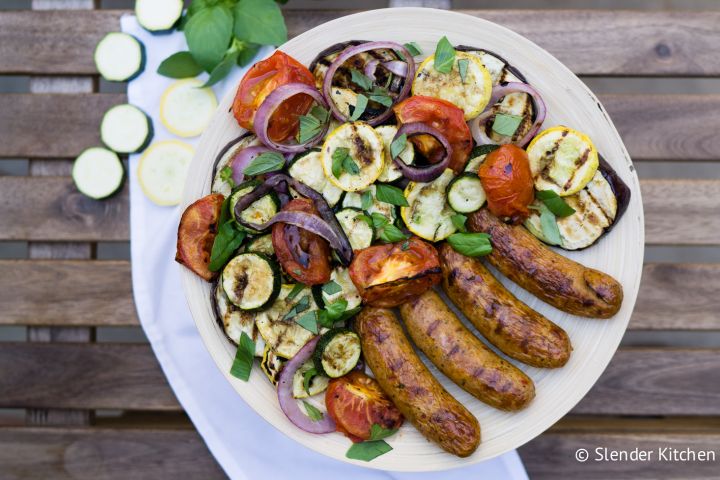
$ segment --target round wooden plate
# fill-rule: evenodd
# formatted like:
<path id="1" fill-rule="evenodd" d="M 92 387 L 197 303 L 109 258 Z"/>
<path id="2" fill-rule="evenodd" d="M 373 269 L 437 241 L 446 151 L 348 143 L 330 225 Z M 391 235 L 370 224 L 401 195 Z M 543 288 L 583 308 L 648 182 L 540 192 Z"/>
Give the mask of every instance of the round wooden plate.
<path id="1" fill-rule="evenodd" d="M 543 127 L 563 124 L 588 133 L 600 152 L 633 191 L 628 210 L 613 230 L 595 245 L 584 251 L 564 254 L 586 265 L 608 273 L 623 283 L 625 298 L 620 312 L 610 320 L 585 319 L 559 312 L 503 278 L 503 282 L 523 301 L 568 331 L 574 348 L 571 359 L 564 368 L 553 370 L 534 369 L 513 361 L 535 381 L 537 396 L 528 408 L 518 413 L 505 413 L 487 406 L 466 393 L 429 366 L 446 388 L 478 418 L 482 429 L 482 444 L 472 456 L 461 459 L 446 453 L 425 439 L 408 423 L 388 441 L 394 450 L 368 463 L 352 461 L 344 456 L 351 442 L 339 433 L 316 435 L 305 433 L 289 422 L 278 406 L 276 391 L 258 368 L 254 368 L 249 382 L 240 381 L 229 374 L 236 348 L 228 342 L 213 316 L 209 284 L 182 268 L 183 287 L 193 316 L 204 342 L 218 366 L 243 400 L 275 427 L 307 447 L 334 458 L 372 468 L 400 471 L 427 471 L 447 469 L 479 462 L 519 447 L 544 431 L 574 407 L 595 383 L 611 359 L 624 333 L 636 300 L 642 270 L 644 247 L 644 225 L 639 183 L 630 158 L 614 126 L 597 98 L 573 73 L 550 54 L 527 39 L 503 27 L 475 17 L 448 11 L 418 8 L 402 8 L 369 11 L 340 18 L 317 27 L 287 42 L 279 48 L 307 65 L 321 50 L 337 42 L 357 39 L 417 42 L 426 54 L 432 53 L 438 40 L 445 34 L 452 43 L 481 47 L 498 53 L 519 69 L 542 95 L 550 111 Z M 184 206 L 209 193 L 213 160 L 222 147 L 241 132 L 229 110 L 235 92 L 229 92 L 222 101 L 211 123 L 203 135 L 191 166 L 184 192 Z"/>

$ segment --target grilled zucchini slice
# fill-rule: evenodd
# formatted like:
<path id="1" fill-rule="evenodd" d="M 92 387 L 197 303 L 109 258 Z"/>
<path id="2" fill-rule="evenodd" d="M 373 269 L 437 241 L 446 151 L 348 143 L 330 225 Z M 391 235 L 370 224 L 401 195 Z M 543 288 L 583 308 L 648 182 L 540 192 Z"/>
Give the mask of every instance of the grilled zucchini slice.
<path id="1" fill-rule="evenodd" d="M 279 376 L 282 369 L 287 360 L 278 355 L 268 346 L 266 346 L 262 355 L 262 359 L 260 363 L 260 367 L 273 385 L 277 385 L 279 381 Z"/>
<path id="2" fill-rule="evenodd" d="M 358 363 L 361 353 L 361 346 L 359 336 L 354 332 L 345 328 L 336 328 L 330 330 L 321 336 L 313 354 L 313 358 L 315 369 L 331 378 L 338 378 L 350 372 Z"/>
<path id="3" fill-rule="evenodd" d="M 394 222 L 397 217 L 396 208 L 394 205 L 377 200 L 376 193 L 376 186 L 372 184 L 369 188 L 361 192 L 348 192 L 343 199 L 342 206 L 346 208 L 348 207 L 360 209 L 363 209 L 363 197 L 369 193 L 371 200 L 370 207 L 366 209 L 367 214 L 378 213 L 389 219 L 391 223 Z"/>
<path id="4" fill-rule="evenodd" d="M 374 128 L 363 122 L 344 123 L 332 132 L 326 139 L 322 147 L 321 155 L 322 165 L 325 175 L 332 184 L 347 192 L 355 192 L 365 189 L 377 180 L 384 167 L 384 146 L 383 141 Z M 343 151 L 347 151 L 350 160 L 354 165 L 356 172 L 351 172 L 346 168 L 341 168 L 338 177 L 333 172 L 333 165 L 338 161 L 332 157 L 339 155 Z"/>
<path id="5" fill-rule="evenodd" d="M 248 147 L 260 145 L 260 142 L 255 135 L 250 132 L 246 133 L 228 143 L 220 152 L 217 157 L 214 165 L 212 185 L 211 189 L 212 193 L 221 193 L 226 197 L 230 196 L 235 185 L 231 178 L 227 178 L 227 173 L 222 173 L 226 167 L 230 168 L 232 161 L 239 152 Z"/>
<path id="6" fill-rule="evenodd" d="M 350 207 L 343 209 L 336 213 L 336 216 L 340 225 L 347 236 L 353 250 L 358 250 L 366 248 L 370 246 L 373 240 L 375 233 L 373 227 L 366 221 L 360 217 L 364 214 L 362 210 Z"/>
<path id="7" fill-rule="evenodd" d="M 308 371 L 315 368 L 313 360 L 311 358 L 298 368 L 293 377 L 293 397 L 297 399 L 301 399 L 316 395 L 326 390 L 330 379 L 324 375 L 314 375 L 310 381 L 307 392 L 304 387 L 304 374 Z"/>
<path id="8" fill-rule="evenodd" d="M 343 267 L 336 267 L 331 273 L 331 281 L 320 289 L 322 298 L 324 304 L 331 304 L 341 299 L 347 300 L 347 305 L 346 310 L 350 310 L 361 305 L 361 297 L 350 277 L 348 269 Z M 331 282 L 337 285 L 338 287 L 330 288 Z M 340 290 L 334 293 L 327 293 L 337 289 L 339 286 Z"/>
<path id="9" fill-rule="evenodd" d="M 260 310 L 270 305 L 279 295 L 281 279 L 279 265 L 263 254 L 252 252 L 247 252 L 238 255 L 229 261 L 223 270 L 221 279 L 223 288 L 231 303 L 243 310 L 250 311 Z"/>
<path id="10" fill-rule="evenodd" d="M 249 241 L 246 246 L 245 251 L 248 252 L 255 252 L 263 254 L 271 258 L 275 254 L 274 249 L 272 242 L 272 234 L 266 234 L 254 238 Z"/>
<path id="11" fill-rule="evenodd" d="M 293 161 L 288 170 L 290 176 L 303 183 L 314 190 L 323 195 L 329 205 L 332 207 L 337 204 L 343 194 L 343 190 L 332 184 L 324 174 L 321 159 L 321 154 L 319 150 L 312 150 L 303 155 L 299 156 Z"/>
<path id="12" fill-rule="evenodd" d="M 409 205 L 401 208 L 401 216 L 407 227 L 411 232 L 420 237 L 433 242 L 442 240 L 455 233 L 456 229 L 451 218 L 454 212 L 448 203 L 446 193 L 447 187 L 454 177 L 452 169 L 446 169 L 440 176 L 431 182 L 427 183 L 410 182 L 407 186 L 404 193 Z"/>
<path id="13" fill-rule="evenodd" d="M 294 357 L 301 348 L 315 335 L 296 323 L 295 318 L 317 308 L 310 288 L 306 287 L 291 298 L 287 298 L 294 288 L 293 284 L 286 284 L 281 286 L 279 295 L 269 308 L 257 314 L 256 319 L 256 326 L 264 340 L 277 355 L 288 359 Z"/>
<path id="14" fill-rule="evenodd" d="M 255 356 L 262 356 L 264 350 L 265 344 L 255 326 L 255 313 L 242 310 L 230 302 L 221 285 L 220 282 L 216 282 L 212 288 L 211 297 L 216 318 L 231 343 L 237 345 L 243 332 L 247 334 L 255 343 Z"/>
<path id="15" fill-rule="evenodd" d="M 473 173 L 464 173 L 450 181 L 447 191 L 448 203 L 453 210 L 460 213 L 471 213 L 480 209 L 487 199 L 479 177 Z"/>
<path id="16" fill-rule="evenodd" d="M 280 208 L 280 203 L 278 197 L 274 192 L 270 192 L 254 202 L 240 214 L 243 221 L 259 224 L 264 224 L 273 218 L 278 212 Z M 250 233 L 257 234 L 262 232 L 243 226 L 238 220 L 235 210 L 235 206 L 242 197 L 252 192 L 260 183 L 258 180 L 251 180 L 240 185 L 234 189 L 230 197 L 229 206 L 230 213 L 232 217 L 239 226 Z"/>
<path id="17" fill-rule="evenodd" d="M 398 130 L 397 126 L 391 125 L 385 125 L 374 128 L 383 140 L 385 160 L 384 167 L 378 179 L 379 182 L 390 183 L 404 176 L 401 171 L 395 164 L 392 159 L 390 148 L 392 142 Z M 406 146 L 399 155 L 399 158 L 405 163 L 409 165 L 413 162 L 415 154 L 414 147 L 412 142 L 406 142 Z"/>

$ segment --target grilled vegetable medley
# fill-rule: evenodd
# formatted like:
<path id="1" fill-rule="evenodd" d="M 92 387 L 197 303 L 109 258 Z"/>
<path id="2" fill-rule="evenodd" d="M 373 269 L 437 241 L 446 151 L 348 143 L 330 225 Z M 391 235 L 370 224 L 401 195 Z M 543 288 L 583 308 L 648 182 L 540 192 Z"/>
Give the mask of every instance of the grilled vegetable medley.
<path id="1" fill-rule="evenodd" d="M 188 207 L 179 225 L 177 260 L 213 285 L 212 298 L 219 326 L 238 350 L 231 374 L 247 381 L 256 357 L 261 370 L 276 387 L 282 412 L 299 428 L 317 434 L 341 431 L 355 442 L 347 457 L 368 460 L 391 449 L 383 439 L 393 434 L 407 418 L 427 437 L 458 456 L 471 455 L 480 440 L 480 428 L 472 414 L 450 396 L 418 360 L 391 309 L 399 306 L 411 339 L 446 375 L 488 405 L 505 410 L 523 409 L 536 394 L 531 379 L 479 341 L 431 289 L 438 284 L 489 341 L 514 360 L 545 368 L 564 366 L 573 347 L 562 329 L 515 298 L 476 257 L 485 257 L 503 273 L 555 307 L 580 315 L 605 318 L 614 314 L 622 301 L 622 287 L 611 277 L 566 259 L 544 245 L 572 251 L 591 246 L 619 220 L 629 202 L 630 191 L 600 155 L 588 135 L 567 126 L 543 126 L 548 110 L 542 97 L 519 70 L 495 53 L 476 47 L 454 46 L 444 37 L 425 55 L 415 43 L 352 41 L 328 47 L 307 67 L 280 50 L 252 67 L 240 83 L 231 109 L 240 127 L 248 130 L 219 151 L 211 177 L 211 193 Z M 585 274 L 582 286 L 573 279 Z M 458 419 L 443 418 L 442 410 Z"/>

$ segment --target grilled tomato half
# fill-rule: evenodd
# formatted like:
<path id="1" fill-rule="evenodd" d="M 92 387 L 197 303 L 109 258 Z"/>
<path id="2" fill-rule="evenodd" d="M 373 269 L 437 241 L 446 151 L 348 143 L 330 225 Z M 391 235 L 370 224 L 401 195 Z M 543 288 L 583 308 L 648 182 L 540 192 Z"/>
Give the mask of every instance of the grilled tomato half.
<path id="1" fill-rule="evenodd" d="M 221 194 L 211 194 L 200 199 L 187 207 L 180 220 L 177 239 L 177 248 L 175 260 L 188 268 L 202 278 L 209 281 L 215 276 L 215 272 L 211 272 L 208 267 L 212 248 L 217 232 L 221 207 L 225 197 Z"/>
<path id="2" fill-rule="evenodd" d="M 495 215 L 505 220 L 509 220 L 513 223 L 519 223 L 529 216 L 528 206 L 534 201 L 534 184 L 528 160 L 528 156 L 524 150 L 512 144 L 506 144 L 489 153 L 479 168 L 478 174 L 487 198 L 488 209 Z"/>

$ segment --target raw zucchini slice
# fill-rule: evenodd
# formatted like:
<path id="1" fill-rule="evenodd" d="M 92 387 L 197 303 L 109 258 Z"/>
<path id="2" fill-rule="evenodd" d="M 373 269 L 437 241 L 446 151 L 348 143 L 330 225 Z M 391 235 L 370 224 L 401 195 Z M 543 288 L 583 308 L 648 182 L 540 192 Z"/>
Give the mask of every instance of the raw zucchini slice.
<path id="1" fill-rule="evenodd" d="M 357 334 L 349 329 L 341 328 L 334 328 L 323 334 L 318 342 L 313 355 L 314 364 L 317 371 L 322 373 L 331 378 L 338 378 L 350 372 L 358 363 L 361 353 L 361 347 L 360 340 Z"/>
<path id="2" fill-rule="evenodd" d="M 260 145 L 260 142 L 255 135 L 250 132 L 246 133 L 228 143 L 220 152 L 217 157 L 214 168 L 212 185 L 211 189 L 212 193 L 220 193 L 227 197 L 231 194 L 232 189 L 236 186 L 231 177 L 232 173 L 223 169 L 230 168 L 230 163 L 240 151 L 247 147 Z"/>
<path id="3" fill-rule="evenodd" d="M 223 270 L 221 279 L 223 288 L 231 303 L 243 310 L 250 311 L 256 311 L 268 306 L 277 298 L 280 290 L 280 271 L 277 264 L 266 256 L 255 252 L 249 252 L 240 254 L 230 260 Z"/>
<path id="4" fill-rule="evenodd" d="M 212 297 L 214 310 L 218 322 L 223 329 L 227 338 L 234 344 L 237 345 L 243 332 L 255 342 L 255 356 L 262 356 L 265 346 L 264 342 L 255 326 L 255 313 L 242 310 L 230 302 L 222 287 L 219 282 L 216 282 L 212 290 Z"/>
<path id="5" fill-rule="evenodd" d="M 332 184 L 324 174 L 321 159 L 321 154 L 319 150 L 312 150 L 303 155 L 299 156 L 293 161 L 288 170 L 289 175 L 303 183 L 319 193 L 321 193 L 331 207 L 338 203 L 344 191 L 333 184 Z"/>
<path id="6" fill-rule="evenodd" d="M 462 213 L 471 213 L 480 209 L 487 199 L 479 177 L 473 173 L 464 173 L 450 181 L 447 191 L 448 201 L 451 208 L 457 212 Z"/>
<path id="7" fill-rule="evenodd" d="M 598 240 L 612 225 L 616 219 L 618 210 L 618 202 L 612 187 L 600 171 L 597 171 L 591 181 L 578 193 L 564 197 L 565 202 L 576 212 L 566 217 L 556 219 L 561 241 L 560 247 L 567 250 L 578 250 L 588 247 Z M 534 208 L 525 223 L 526 228 L 543 242 L 550 243 L 543 233 L 540 216 Z"/>
<path id="8" fill-rule="evenodd" d="M 153 144 L 143 153 L 138 166 L 138 179 L 141 187 L 146 196 L 155 203 L 162 206 L 176 205 L 180 203 L 182 192 L 190 163 L 195 152 L 191 145 L 177 140 L 165 140 Z"/>
<path id="9" fill-rule="evenodd" d="M 340 225 L 347 236 L 353 250 L 358 250 L 366 248 L 370 246 L 374 237 L 374 229 L 368 222 L 360 218 L 364 211 L 354 208 L 347 207 L 336 213 L 336 216 Z"/>
<path id="10" fill-rule="evenodd" d="M 322 165 L 325 175 L 332 184 L 347 192 L 353 192 L 365 189 L 377 180 L 384 166 L 384 143 L 373 127 L 363 122 L 344 123 L 332 132 L 326 139 L 322 147 L 321 155 Z M 340 170 L 338 178 L 333 174 L 333 166 L 338 164 L 338 158 L 342 158 L 339 154 L 345 151 L 349 157 L 347 163 L 353 164 L 356 172 L 351 172 L 343 166 Z M 343 164 L 347 162 L 339 162 Z"/>
<path id="11" fill-rule="evenodd" d="M 275 255 L 274 248 L 272 242 L 272 234 L 266 234 L 254 238 L 249 241 L 246 246 L 245 251 L 250 252 L 254 252 L 261 253 L 267 256 L 271 257 Z"/>
<path id="12" fill-rule="evenodd" d="M 371 199 L 370 207 L 365 211 L 369 214 L 378 213 L 389 219 L 391 223 L 394 222 L 397 217 L 396 208 L 394 205 L 387 203 L 378 201 L 376 195 L 376 185 L 371 185 L 367 190 L 360 192 L 348 192 L 343 199 L 342 204 L 343 207 L 350 207 L 359 209 L 363 209 L 363 197 L 369 194 Z"/>
<path id="13" fill-rule="evenodd" d="M 85 195 L 94 199 L 102 199 L 108 197 L 120 189 L 123 181 L 124 173 L 122 163 L 115 153 L 104 148 L 94 147 L 85 150 L 75 160 L 72 171 L 72 178 L 78 190 Z"/>
<path id="14" fill-rule="evenodd" d="M 273 385 L 277 385 L 279 381 L 279 375 L 283 367 L 287 360 L 279 356 L 271 349 L 269 345 L 266 345 L 260 363 L 260 367 Z"/>
<path id="15" fill-rule="evenodd" d="M 280 206 L 279 200 L 276 194 L 272 192 L 255 201 L 241 213 L 242 220 L 252 223 L 263 224 L 267 222 L 275 216 L 279 210 Z M 240 185 L 234 189 L 230 197 L 229 206 L 230 213 L 233 219 L 244 229 L 252 233 L 256 234 L 261 232 L 242 226 L 238 221 L 235 210 L 235 206 L 241 198 L 254 190 L 260 183 L 255 180 L 251 180 Z"/>
<path id="16" fill-rule="evenodd" d="M 183 4 L 183 0 L 136 0 L 135 5 L 135 13 L 138 23 L 144 28 L 152 33 L 163 33 L 171 30 L 178 22 L 182 14 Z"/>
<path id="17" fill-rule="evenodd" d="M 450 102 L 463 110 L 465 119 L 469 120 L 479 115 L 486 107 L 490 99 L 492 91 L 492 82 L 489 72 L 477 56 L 469 53 L 461 52 L 456 52 L 452 70 L 448 73 L 443 73 L 436 70 L 434 66 L 434 55 L 427 58 L 418 67 L 412 86 L 412 94 L 439 98 Z M 467 65 L 464 81 L 460 73 L 460 69 L 458 65 L 460 61 Z"/>
<path id="18" fill-rule="evenodd" d="M 133 153 L 138 152 L 145 148 L 149 143 L 153 135 L 153 131 L 151 119 L 141 109 L 129 104 L 121 104 L 113 107 L 106 112 L 101 123 L 100 131 L 101 133 L 101 139 L 107 147 L 119 153 Z"/>
<path id="19" fill-rule="evenodd" d="M 576 130 L 561 126 L 556 126 L 540 132 L 528 145 L 527 150 L 531 170 L 537 190 L 551 190 L 561 196 L 567 196 L 578 192 L 594 177 L 599 165 L 599 160 L 597 151 L 591 140 L 584 134 Z"/>
<path id="20" fill-rule="evenodd" d="M 144 46 L 138 39 L 131 35 L 119 32 L 111 32 L 101 39 L 94 52 L 94 60 L 97 70 L 105 80 L 116 82 L 127 82 L 138 76 L 144 70 L 146 58 Z"/>
<path id="21" fill-rule="evenodd" d="M 402 177 L 402 173 L 392 160 L 390 148 L 393 139 L 397 132 L 398 128 L 393 125 L 386 125 L 374 128 L 383 140 L 384 148 L 385 161 L 383 170 L 378 178 L 378 181 L 386 183 L 392 182 Z M 406 146 L 399 155 L 399 158 L 405 163 L 409 165 L 413 162 L 415 153 L 413 143 L 411 142 L 406 142 Z"/>
<path id="22" fill-rule="evenodd" d="M 293 397 L 299 399 L 307 398 L 319 394 L 326 390 L 330 379 L 327 376 L 318 374 L 314 375 L 310 381 L 308 386 L 308 390 L 305 389 L 304 384 L 304 373 L 314 368 L 315 369 L 313 359 L 307 361 L 302 365 L 298 369 L 294 375 L 293 380 Z"/>
<path id="23" fill-rule="evenodd" d="M 201 80 L 194 78 L 176 81 L 166 89 L 160 100 L 160 118 L 163 125 L 172 133 L 181 137 L 194 137 L 200 135 L 205 129 L 217 107 L 217 101 L 212 88 L 199 88 L 204 84 Z"/>
<path id="24" fill-rule="evenodd" d="M 309 286 L 303 289 L 290 299 L 286 298 L 295 289 L 293 284 L 285 284 L 281 286 L 279 295 L 270 307 L 266 310 L 258 313 L 256 317 L 256 325 L 265 342 L 280 356 L 284 358 L 292 358 L 315 334 L 296 323 L 295 319 L 299 316 L 318 309 Z"/>
<path id="25" fill-rule="evenodd" d="M 347 305 L 346 310 L 350 310 L 361 305 L 361 297 L 356 287 L 350 277 L 348 269 L 343 267 L 336 267 L 331 273 L 331 282 L 321 287 L 320 290 L 324 304 L 331 304 L 341 299 L 347 300 Z"/>
<path id="26" fill-rule="evenodd" d="M 454 212 L 447 201 L 446 190 L 455 175 L 451 169 L 446 169 L 438 178 L 428 183 L 409 182 L 405 190 L 405 196 L 410 206 L 401 207 L 401 216 L 407 227 L 414 234 L 424 239 L 432 241 L 440 241 L 455 233 L 456 229 L 451 218 Z"/>

